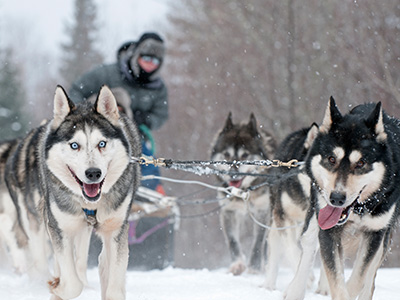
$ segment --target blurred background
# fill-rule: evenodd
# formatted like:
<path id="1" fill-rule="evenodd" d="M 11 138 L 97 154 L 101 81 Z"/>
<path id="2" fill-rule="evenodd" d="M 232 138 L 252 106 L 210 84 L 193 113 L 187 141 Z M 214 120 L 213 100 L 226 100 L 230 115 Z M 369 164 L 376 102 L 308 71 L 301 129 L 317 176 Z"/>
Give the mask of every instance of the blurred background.
<path id="1" fill-rule="evenodd" d="M 359 103 L 382 101 L 384 109 L 393 116 L 400 117 L 400 2 L 395 0 L 378 1 L 288 0 L 281 1 L 267 0 L 189 0 L 183 1 L 161 0 L 70 0 L 12 1 L 0 0 L 0 140 L 25 135 L 28 130 L 39 125 L 44 118 L 51 118 L 54 91 L 57 84 L 61 84 L 68 90 L 72 81 L 98 64 L 115 62 L 116 51 L 123 42 L 135 40 L 145 31 L 156 31 L 163 36 L 168 51 L 162 74 L 169 91 L 170 118 L 162 128 L 154 133 L 158 157 L 186 160 L 192 159 L 209 160 L 211 143 L 231 110 L 235 122 L 247 120 L 252 111 L 261 126 L 274 134 L 278 142 L 294 130 L 321 122 L 328 99 L 332 95 L 343 113 Z M 180 228 L 174 232 L 174 266 L 188 268 L 215 268 L 229 266 L 229 255 L 219 223 L 217 204 L 181 206 Z M 189 197 L 208 198 L 216 195 L 199 188 L 182 184 L 164 183 L 167 194 L 182 199 Z M 385 263 L 386 267 L 400 267 L 400 240 L 398 230 L 393 238 L 391 253 Z M 162 169 L 162 176 L 184 179 L 194 179 L 216 184 L 215 178 Z"/>

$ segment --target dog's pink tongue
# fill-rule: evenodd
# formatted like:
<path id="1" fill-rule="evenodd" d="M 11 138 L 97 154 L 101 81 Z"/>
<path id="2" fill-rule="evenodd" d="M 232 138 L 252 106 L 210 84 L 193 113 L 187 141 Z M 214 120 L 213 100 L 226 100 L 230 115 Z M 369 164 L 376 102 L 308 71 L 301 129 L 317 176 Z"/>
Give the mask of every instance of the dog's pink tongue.
<path id="1" fill-rule="evenodd" d="M 242 181 L 243 180 L 234 180 L 229 182 L 229 186 L 233 186 L 234 187 L 239 188 Z"/>
<path id="2" fill-rule="evenodd" d="M 329 205 L 328 205 L 319 211 L 318 219 L 318 223 L 321 229 L 324 230 L 331 228 L 337 224 L 341 216 L 342 212 L 342 208 L 333 207 Z"/>
<path id="3" fill-rule="evenodd" d="M 94 197 L 97 196 L 99 188 L 100 188 L 100 184 L 99 183 L 95 184 L 89 184 L 83 183 L 84 190 L 86 195 L 90 197 Z"/>

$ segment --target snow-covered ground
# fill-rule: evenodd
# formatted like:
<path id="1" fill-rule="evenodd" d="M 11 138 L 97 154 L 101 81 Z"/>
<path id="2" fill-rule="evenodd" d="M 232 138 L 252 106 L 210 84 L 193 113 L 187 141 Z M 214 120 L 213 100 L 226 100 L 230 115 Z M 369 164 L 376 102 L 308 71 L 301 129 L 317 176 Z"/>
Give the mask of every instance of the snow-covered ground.
<path id="1" fill-rule="evenodd" d="M 290 270 L 282 270 L 278 279 L 278 290 L 272 292 L 260 287 L 264 279 L 262 275 L 245 274 L 241 276 L 228 275 L 225 269 L 217 270 L 205 270 L 182 269 L 170 267 L 164 270 L 143 271 L 128 271 L 127 276 L 127 299 L 140 300 L 241 300 L 245 299 L 258 300 L 282 300 L 283 291 L 291 278 Z M 41 283 L 33 282 L 26 276 L 17 276 L 5 270 L 0 270 L 0 299 L 9 300 L 24 300 L 49 299 L 49 293 L 46 286 Z M 400 269 L 379 269 L 376 281 L 374 300 L 389 300 L 400 299 Z M 90 287 L 85 288 L 81 296 L 76 299 L 85 300 L 101 299 L 97 269 L 89 269 L 88 276 Z M 331 297 L 318 295 L 309 290 L 306 295 L 306 300 L 327 300 Z M 318 275 L 318 269 L 315 274 Z"/>

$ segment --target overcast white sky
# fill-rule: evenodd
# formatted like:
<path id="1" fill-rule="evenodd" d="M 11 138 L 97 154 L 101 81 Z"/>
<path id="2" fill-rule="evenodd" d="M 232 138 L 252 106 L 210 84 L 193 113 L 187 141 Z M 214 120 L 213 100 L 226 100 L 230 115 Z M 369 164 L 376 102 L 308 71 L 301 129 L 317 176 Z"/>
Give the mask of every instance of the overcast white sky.
<path id="1" fill-rule="evenodd" d="M 65 23 L 72 18 L 74 0 L 0 0 L 0 41 L 1 45 L 9 43 L 20 43 L 22 47 L 40 47 L 44 50 L 48 49 L 52 53 L 57 53 L 61 42 L 65 38 L 64 33 Z M 136 39 L 144 31 L 154 30 L 162 33 L 163 26 L 161 24 L 165 17 L 168 8 L 167 4 L 168 0 L 95 0 L 98 10 L 99 22 L 101 26 L 101 34 L 100 41 L 106 53 L 110 53 L 107 57 L 108 60 L 115 58 L 115 52 L 119 45 L 123 42 Z"/>

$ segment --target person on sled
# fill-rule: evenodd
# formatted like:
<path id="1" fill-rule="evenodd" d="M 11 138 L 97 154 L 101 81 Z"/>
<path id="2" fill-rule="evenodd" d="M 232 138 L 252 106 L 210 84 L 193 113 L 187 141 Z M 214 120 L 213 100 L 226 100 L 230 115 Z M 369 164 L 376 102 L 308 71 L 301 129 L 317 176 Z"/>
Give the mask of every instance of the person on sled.
<path id="1" fill-rule="evenodd" d="M 112 90 L 116 98 L 121 111 L 125 113 L 134 120 L 138 127 L 142 136 L 142 154 L 149 156 L 153 156 L 155 152 L 154 141 L 151 131 L 159 128 L 168 120 L 168 97 L 167 88 L 159 74 L 164 60 L 165 52 L 164 40 L 157 33 L 151 32 L 146 32 L 136 41 L 130 41 L 121 45 L 117 52 L 117 62 L 106 65 L 101 65 L 83 75 L 74 82 L 69 93 L 70 97 L 74 102 L 78 102 L 89 99 L 101 86 L 106 85 Z M 165 195 L 164 190 L 158 179 L 142 181 L 142 186 L 149 188 Z M 159 171 L 158 167 L 150 165 L 148 166 L 142 166 L 142 175 L 159 175 Z"/>

